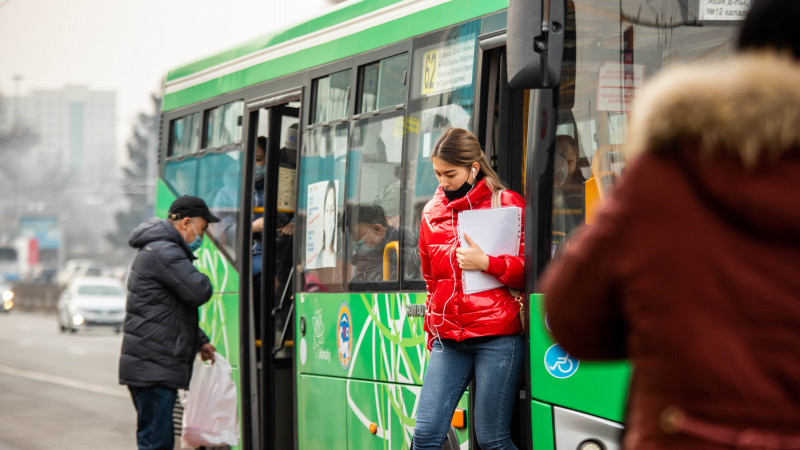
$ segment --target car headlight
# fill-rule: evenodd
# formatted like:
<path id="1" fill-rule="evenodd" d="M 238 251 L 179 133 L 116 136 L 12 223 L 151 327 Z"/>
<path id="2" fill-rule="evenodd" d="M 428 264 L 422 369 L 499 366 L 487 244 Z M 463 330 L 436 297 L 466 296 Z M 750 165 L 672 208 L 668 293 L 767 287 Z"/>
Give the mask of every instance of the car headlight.
<path id="1" fill-rule="evenodd" d="M 73 314 L 72 321 L 75 326 L 79 326 L 83 324 L 85 320 L 84 316 L 79 313 Z"/>
<path id="2" fill-rule="evenodd" d="M 2 292 L 2 299 L 4 302 L 13 300 L 14 294 L 12 290 L 9 289 Z"/>
<path id="3" fill-rule="evenodd" d="M 6 311 L 10 310 L 13 306 L 14 304 L 13 300 L 12 300 L 8 299 L 10 300 L 4 300 L 3 303 L 3 307 Z"/>

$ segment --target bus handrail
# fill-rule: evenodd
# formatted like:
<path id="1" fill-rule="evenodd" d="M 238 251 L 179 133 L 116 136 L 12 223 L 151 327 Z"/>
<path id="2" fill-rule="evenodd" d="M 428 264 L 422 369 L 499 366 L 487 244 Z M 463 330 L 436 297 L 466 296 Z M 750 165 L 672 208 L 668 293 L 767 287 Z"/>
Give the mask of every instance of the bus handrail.
<path id="1" fill-rule="evenodd" d="M 399 245 L 398 241 L 392 241 L 387 243 L 384 249 L 383 256 L 383 281 L 389 281 L 391 276 L 391 266 L 390 251 L 393 250 L 395 251 L 396 260 L 399 262 Z"/>

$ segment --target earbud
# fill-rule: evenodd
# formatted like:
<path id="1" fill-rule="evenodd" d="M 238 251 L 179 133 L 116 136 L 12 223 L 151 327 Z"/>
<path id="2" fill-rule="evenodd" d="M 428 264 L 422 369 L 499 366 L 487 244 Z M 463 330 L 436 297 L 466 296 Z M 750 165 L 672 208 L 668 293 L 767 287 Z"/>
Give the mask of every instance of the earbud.
<path id="1" fill-rule="evenodd" d="M 473 179 L 476 175 L 476 168 L 473 167 L 472 172 Z"/>

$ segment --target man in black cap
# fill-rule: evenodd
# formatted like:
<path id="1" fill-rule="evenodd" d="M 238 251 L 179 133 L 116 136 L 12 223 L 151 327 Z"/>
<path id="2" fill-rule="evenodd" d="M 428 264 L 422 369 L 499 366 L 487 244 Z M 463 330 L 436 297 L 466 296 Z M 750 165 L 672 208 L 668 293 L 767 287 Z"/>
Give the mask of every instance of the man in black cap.
<path id="1" fill-rule="evenodd" d="M 167 219 L 148 219 L 134 230 L 128 244 L 138 250 L 130 268 L 127 284 L 128 293 L 119 371 L 120 384 L 127 385 L 137 411 L 137 443 L 139 449 L 159 449 L 172 450 L 174 445 L 173 411 L 178 389 L 187 389 L 192 373 L 193 360 L 198 352 L 203 360 L 214 362 L 215 349 L 198 324 L 198 308 L 211 298 L 213 290 L 209 278 L 193 266 L 194 252 L 198 249 L 209 223 L 219 222 L 218 218 L 212 215 L 202 198 L 183 196 L 171 203 Z"/>

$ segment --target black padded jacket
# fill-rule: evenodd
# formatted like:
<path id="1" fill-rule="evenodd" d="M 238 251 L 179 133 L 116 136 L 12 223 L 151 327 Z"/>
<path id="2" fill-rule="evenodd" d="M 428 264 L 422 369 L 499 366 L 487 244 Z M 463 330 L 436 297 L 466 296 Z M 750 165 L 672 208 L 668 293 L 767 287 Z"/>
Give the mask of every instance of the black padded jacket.
<path id="1" fill-rule="evenodd" d="M 128 244 L 138 250 L 128 273 L 126 315 L 123 327 L 124 334 L 119 367 L 119 384 L 137 387 L 160 386 L 175 389 L 188 388 L 194 359 L 201 346 L 210 341 L 198 325 L 198 308 L 211 298 L 213 289 L 208 277 L 196 269 L 192 262 L 195 258 L 178 231 L 169 221 L 161 219 L 150 219 L 137 227 L 133 232 Z"/>

